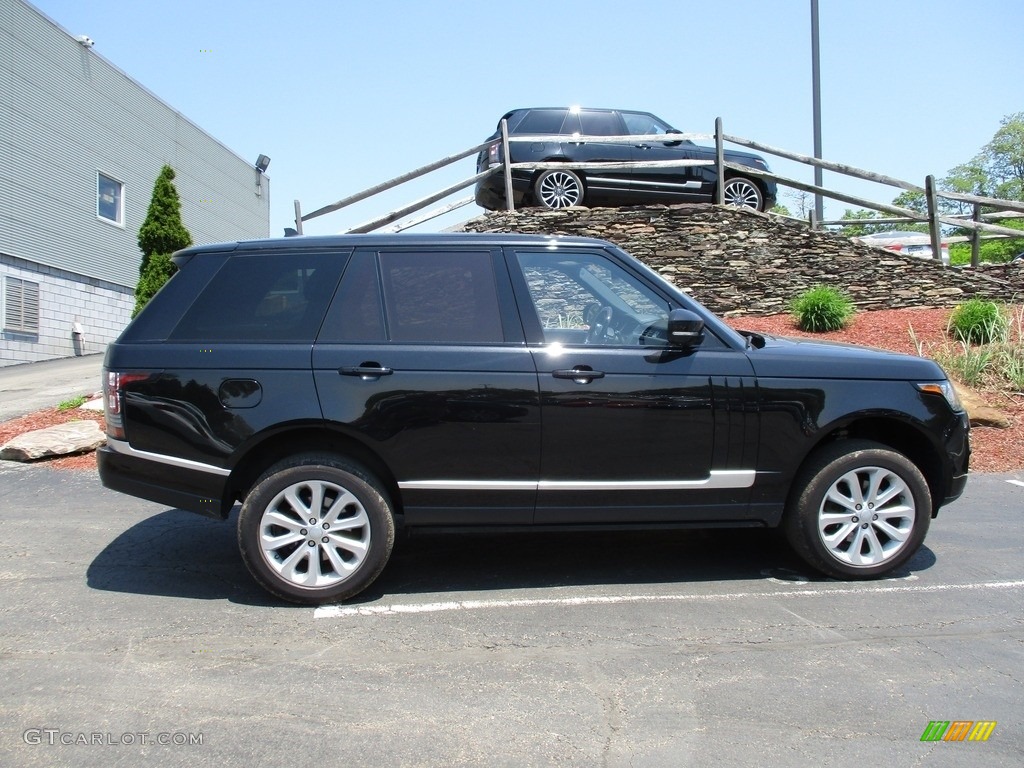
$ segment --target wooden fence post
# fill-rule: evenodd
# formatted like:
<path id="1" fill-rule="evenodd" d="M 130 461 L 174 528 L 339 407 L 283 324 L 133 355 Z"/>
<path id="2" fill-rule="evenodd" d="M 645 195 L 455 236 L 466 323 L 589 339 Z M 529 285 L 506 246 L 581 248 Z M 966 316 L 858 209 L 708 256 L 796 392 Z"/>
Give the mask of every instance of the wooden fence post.
<path id="1" fill-rule="evenodd" d="M 506 203 L 506 211 L 515 211 L 514 203 L 511 170 L 510 144 L 509 139 L 508 128 L 506 119 L 502 119 L 500 125 L 504 166 L 504 179 Z"/>
<path id="2" fill-rule="evenodd" d="M 972 246 L 971 259 L 971 266 L 976 269 L 980 264 L 980 251 L 981 229 L 974 229 L 972 232 L 971 242 Z M 973 222 L 981 222 L 981 203 L 973 203 Z"/>
<path id="3" fill-rule="evenodd" d="M 295 228 L 298 235 L 302 235 L 303 233 L 301 209 L 299 200 L 294 200 L 295 224 Z"/>
<path id="4" fill-rule="evenodd" d="M 930 237 L 932 250 L 932 259 L 941 261 L 941 225 L 940 225 L 935 183 L 935 179 L 933 175 L 927 175 L 925 181 L 925 189 L 928 212 Z"/>
<path id="5" fill-rule="evenodd" d="M 717 117 L 715 121 L 716 170 L 718 180 L 716 185 L 715 202 L 718 205 L 724 205 L 724 182 L 725 178 L 724 171 L 724 160 L 723 127 L 721 117 Z"/>

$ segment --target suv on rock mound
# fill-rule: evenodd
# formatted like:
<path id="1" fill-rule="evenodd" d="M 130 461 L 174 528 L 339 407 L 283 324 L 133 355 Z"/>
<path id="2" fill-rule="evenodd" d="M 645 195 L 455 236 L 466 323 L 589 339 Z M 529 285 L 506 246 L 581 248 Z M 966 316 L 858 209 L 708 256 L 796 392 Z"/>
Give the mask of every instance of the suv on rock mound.
<path id="1" fill-rule="evenodd" d="M 104 386 L 108 445 L 99 452 L 99 474 L 107 487 L 167 505 L 226 519 L 237 500 L 240 553 L 257 582 L 278 597 L 311 604 L 341 600 L 364 590 L 386 566 L 399 524 L 411 529 L 595 529 L 604 527 L 782 526 L 796 551 L 815 569 L 840 579 L 879 577 L 905 564 L 920 547 L 932 517 L 965 488 L 969 457 L 968 420 L 942 370 L 931 360 L 849 346 L 740 334 L 616 246 L 595 239 L 506 235 L 373 235 L 294 238 L 191 247 L 174 255 L 179 270 L 105 354 Z"/>
<path id="2" fill-rule="evenodd" d="M 575 108 L 520 108 L 504 115 L 510 137 L 509 151 L 512 163 L 545 163 L 541 168 L 512 168 L 513 199 L 516 206 L 531 204 L 553 209 L 576 206 L 625 206 L 645 204 L 713 203 L 718 184 L 715 150 L 678 137 L 682 133 L 651 113 L 624 110 Z M 723 197 L 726 204 L 766 211 L 776 203 L 776 183 L 745 171 L 727 168 Z M 475 202 L 485 209 L 494 210 L 505 207 L 505 176 L 497 172 L 476 183 Z M 764 158 L 752 153 L 729 149 L 724 151 L 724 160 L 757 171 L 769 171 Z M 477 160 L 478 174 L 504 162 L 500 142 L 479 153 Z M 623 144 L 613 137 L 637 137 Z M 501 137 L 499 120 L 498 128 L 488 141 Z M 587 168 L 576 163 L 598 164 Z"/>

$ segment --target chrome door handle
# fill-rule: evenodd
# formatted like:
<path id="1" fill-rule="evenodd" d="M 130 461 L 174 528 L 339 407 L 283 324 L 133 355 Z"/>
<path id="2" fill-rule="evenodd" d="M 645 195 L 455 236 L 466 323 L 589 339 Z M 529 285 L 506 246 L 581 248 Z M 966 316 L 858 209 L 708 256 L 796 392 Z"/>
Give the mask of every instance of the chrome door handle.
<path id="1" fill-rule="evenodd" d="M 364 379 L 371 379 L 393 374 L 393 368 L 370 365 L 361 365 L 359 366 L 344 366 L 339 369 L 339 374 L 346 376 L 358 376 Z"/>
<path id="2" fill-rule="evenodd" d="M 587 367 L 577 367 L 572 369 L 553 370 L 552 374 L 555 378 L 568 379 L 580 384 L 587 384 L 594 380 L 605 377 L 605 372 L 595 371 Z"/>

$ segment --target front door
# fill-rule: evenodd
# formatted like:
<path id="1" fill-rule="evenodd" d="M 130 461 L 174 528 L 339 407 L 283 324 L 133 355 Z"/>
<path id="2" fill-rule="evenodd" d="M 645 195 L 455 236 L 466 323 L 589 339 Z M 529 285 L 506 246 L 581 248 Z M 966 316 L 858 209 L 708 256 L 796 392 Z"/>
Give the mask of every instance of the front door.
<path id="1" fill-rule="evenodd" d="M 655 287 L 605 252 L 571 249 L 555 253 L 517 249 L 510 262 L 539 379 L 543 428 L 536 524 L 703 521 L 735 517 L 747 505 L 754 457 L 742 455 L 752 417 L 741 404 L 754 383 L 747 356 L 708 334 L 698 347 L 686 350 L 667 346 L 667 315 L 673 304 Z"/>

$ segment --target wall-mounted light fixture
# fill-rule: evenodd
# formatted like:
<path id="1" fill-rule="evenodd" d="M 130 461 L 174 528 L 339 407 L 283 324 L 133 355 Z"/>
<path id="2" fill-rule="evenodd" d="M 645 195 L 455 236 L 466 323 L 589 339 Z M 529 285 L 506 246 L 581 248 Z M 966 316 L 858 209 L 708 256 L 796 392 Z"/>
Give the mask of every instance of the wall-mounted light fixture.
<path id="1" fill-rule="evenodd" d="M 262 197 L 262 190 L 263 176 L 270 163 L 270 157 L 264 154 L 260 154 L 255 163 L 255 193 L 257 197 Z"/>

